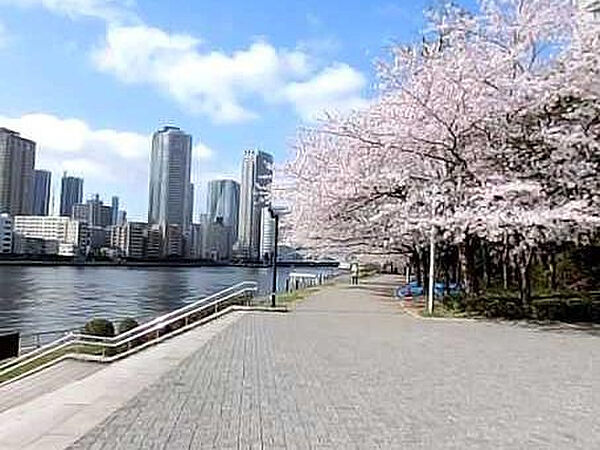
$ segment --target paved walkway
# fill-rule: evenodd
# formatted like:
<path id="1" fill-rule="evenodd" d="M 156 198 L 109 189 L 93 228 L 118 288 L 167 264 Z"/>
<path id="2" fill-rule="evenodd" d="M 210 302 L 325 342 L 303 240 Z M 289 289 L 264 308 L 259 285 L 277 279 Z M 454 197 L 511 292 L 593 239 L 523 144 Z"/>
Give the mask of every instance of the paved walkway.
<path id="1" fill-rule="evenodd" d="M 53 392 L 68 384 L 85 378 L 95 372 L 103 368 L 103 366 L 96 363 L 73 360 L 66 360 L 52 366 L 47 369 L 7 385 L 0 387 L 0 413 L 20 405 L 25 404 L 32 400 L 48 393 Z"/>
<path id="2" fill-rule="evenodd" d="M 56 374 L 53 370 L 41 372 L 36 376 L 41 385 L 36 395 L 32 395 L 31 386 L 27 378 L 6 386 L 10 391 L 10 395 L 0 397 L 0 409 L 5 409 L 0 415 L 0 450 L 43 450 L 64 449 L 83 436 L 146 388 L 155 383 L 208 343 L 214 336 L 233 324 L 245 314 L 235 312 L 124 359 L 100 368 L 93 373 L 74 377 L 68 382 L 69 375 L 74 375 L 71 364 L 63 379 L 66 384 L 61 387 L 52 384 Z M 25 402 L 14 401 L 21 395 L 29 398 Z"/>
<path id="3" fill-rule="evenodd" d="M 73 449 L 200 448 L 487 448 L 521 448 L 592 449 L 600 446 L 600 338 L 582 333 L 555 333 L 518 326 L 480 322 L 420 320 L 400 313 L 396 304 L 388 296 L 392 280 L 383 276 L 359 287 L 327 288 L 301 303 L 295 312 L 285 315 L 247 314 L 213 338 L 165 376 L 144 389 L 73 445 Z"/>

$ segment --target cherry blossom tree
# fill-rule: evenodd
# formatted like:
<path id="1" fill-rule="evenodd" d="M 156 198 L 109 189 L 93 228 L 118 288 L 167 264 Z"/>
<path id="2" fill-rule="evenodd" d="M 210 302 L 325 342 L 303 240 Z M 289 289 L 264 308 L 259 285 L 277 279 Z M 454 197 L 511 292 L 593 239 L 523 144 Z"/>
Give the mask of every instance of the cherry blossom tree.
<path id="1" fill-rule="evenodd" d="M 598 20 L 569 0 L 483 0 L 477 15 L 449 5 L 427 13 L 428 25 L 421 43 L 393 48 L 391 61 L 377 63 L 379 96 L 364 110 L 347 115 L 332 114 L 318 126 L 299 130 L 295 158 L 286 168 L 293 180 L 294 210 L 288 221 L 288 234 L 305 247 L 343 254 L 401 254 L 420 267 L 427 259 L 423 250 L 432 232 L 439 244 L 455 253 L 465 291 L 475 290 L 474 253 L 483 241 L 501 248 L 500 256 L 505 274 L 510 264 L 518 274 L 523 304 L 529 302 L 529 272 L 534 252 L 548 243 L 569 241 L 580 232 L 592 234 L 598 231 L 600 117 L 598 79 L 600 56 Z"/>

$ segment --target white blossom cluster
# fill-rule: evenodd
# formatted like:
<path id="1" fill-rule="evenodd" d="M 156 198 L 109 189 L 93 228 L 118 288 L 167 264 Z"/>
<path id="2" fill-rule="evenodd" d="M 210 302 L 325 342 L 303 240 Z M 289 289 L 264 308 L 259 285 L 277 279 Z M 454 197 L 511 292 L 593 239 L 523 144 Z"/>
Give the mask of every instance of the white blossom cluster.
<path id="1" fill-rule="evenodd" d="M 295 159 L 287 165 L 287 198 L 293 205 L 292 214 L 285 219 L 286 237 L 304 247 L 322 253 L 377 255 L 409 252 L 425 243 L 433 231 L 439 243 L 459 244 L 472 235 L 491 241 L 513 240 L 515 251 L 528 251 L 547 242 L 578 242 L 600 230 L 600 21 L 571 0 L 482 0 L 478 15 L 447 5 L 427 13 L 428 25 L 421 43 L 393 48 L 391 61 L 377 63 L 379 96 L 365 109 L 346 115 L 332 115 L 315 127 L 301 129 L 297 135 Z"/>

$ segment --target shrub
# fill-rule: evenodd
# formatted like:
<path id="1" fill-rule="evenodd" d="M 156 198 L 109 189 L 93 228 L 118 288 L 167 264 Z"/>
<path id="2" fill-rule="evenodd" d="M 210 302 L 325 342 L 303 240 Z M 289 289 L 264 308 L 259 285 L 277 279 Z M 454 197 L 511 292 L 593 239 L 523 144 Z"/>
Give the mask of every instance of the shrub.
<path id="1" fill-rule="evenodd" d="M 139 326 L 139 324 L 135 319 L 131 318 L 124 318 L 119 322 L 118 327 L 118 333 L 121 334 L 126 332 Z"/>
<path id="2" fill-rule="evenodd" d="M 92 319 L 86 323 L 84 328 L 84 332 L 91 335 L 107 337 L 111 337 L 115 335 L 114 325 L 109 320 L 103 319 Z"/>

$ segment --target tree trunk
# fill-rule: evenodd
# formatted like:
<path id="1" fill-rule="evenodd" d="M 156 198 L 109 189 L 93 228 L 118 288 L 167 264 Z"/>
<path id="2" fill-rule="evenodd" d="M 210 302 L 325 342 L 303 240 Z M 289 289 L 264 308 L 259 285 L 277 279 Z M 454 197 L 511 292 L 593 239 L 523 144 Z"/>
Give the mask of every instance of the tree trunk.
<path id="1" fill-rule="evenodd" d="M 503 287 L 505 291 L 509 289 L 509 264 L 510 258 L 509 260 L 510 255 L 509 238 L 508 232 L 505 232 L 504 245 L 502 256 L 502 265 L 503 283 Z"/>
<path id="2" fill-rule="evenodd" d="M 423 282 L 422 286 L 423 288 L 423 294 L 425 297 L 425 295 L 429 281 L 429 259 L 430 261 L 429 252 L 427 251 L 422 253 L 421 260 L 422 264 Z"/>
<path id="3" fill-rule="evenodd" d="M 520 291 L 520 296 L 521 302 L 524 308 L 527 309 L 529 308 L 531 299 L 531 281 L 530 277 L 531 273 L 531 267 L 533 252 L 530 248 L 526 250 L 523 250 L 520 256 L 519 267 L 520 281 L 519 279 Z"/>
<path id="4" fill-rule="evenodd" d="M 485 289 L 489 288 L 489 279 L 490 281 L 489 272 L 489 257 L 488 252 L 487 245 L 484 241 L 481 245 L 482 268 L 482 278 L 484 290 Z"/>
<path id="5" fill-rule="evenodd" d="M 421 269 L 421 257 L 418 249 L 414 249 L 414 260 L 416 272 L 417 281 L 418 285 L 423 286 L 422 282 L 423 280 Z"/>
<path id="6" fill-rule="evenodd" d="M 450 274 L 449 263 L 447 260 L 447 263 L 444 268 L 444 275 L 445 291 L 445 295 L 449 295 L 450 293 L 450 286 L 449 288 L 450 282 Z"/>
<path id="7" fill-rule="evenodd" d="M 552 290 L 555 291 L 557 288 L 557 270 L 556 253 L 552 252 L 550 256 L 549 268 L 550 270 L 550 285 Z"/>
<path id="8" fill-rule="evenodd" d="M 471 286 L 467 260 L 465 244 L 461 242 L 458 246 L 458 250 L 459 270 L 461 279 L 460 279 L 462 291 L 467 295 L 470 295 L 472 290 L 472 286 Z"/>

